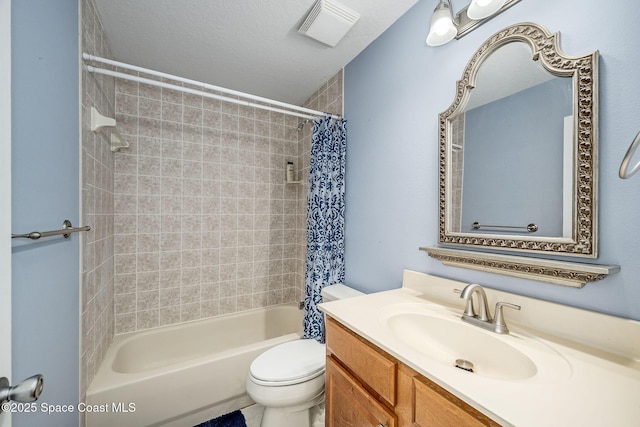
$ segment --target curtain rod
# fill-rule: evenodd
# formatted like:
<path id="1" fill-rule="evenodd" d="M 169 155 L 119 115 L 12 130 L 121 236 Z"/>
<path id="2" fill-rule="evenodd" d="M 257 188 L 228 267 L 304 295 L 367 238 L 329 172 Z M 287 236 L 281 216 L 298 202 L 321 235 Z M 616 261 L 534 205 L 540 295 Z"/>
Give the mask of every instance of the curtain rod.
<path id="1" fill-rule="evenodd" d="M 286 108 L 284 109 L 214 94 L 200 90 L 185 87 L 119 72 L 91 66 L 87 66 L 87 71 L 151 85 L 210 98 L 241 105 L 295 116 L 308 119 L 314 119 L 318 117 L 323 117 L 328 114 L 335 118 L 340 118 L 341 115 L 331 114 L 270 99 L 189 79 L 108 59 L 99 57 L 85 53 L 83 53 L 83 59 L 90 61 L 102 63 L 130 70 L 165 78 L 203 88 L 203 89 L 212 90 Z"/>

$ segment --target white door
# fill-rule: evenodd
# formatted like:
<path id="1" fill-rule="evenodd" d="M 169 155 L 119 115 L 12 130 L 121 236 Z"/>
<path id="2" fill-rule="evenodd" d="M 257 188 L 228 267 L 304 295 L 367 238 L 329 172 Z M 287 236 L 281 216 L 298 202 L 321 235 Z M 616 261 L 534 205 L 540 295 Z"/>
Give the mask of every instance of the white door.
<path id="1" fill-rule="evenodd" d="M 11 127 L 11 49 L 11 27 L 10 0 L 0 0 L 0 65 L 0 125 L 0 280 L 0 377 L 6 377 L 11 379 L 11 236 Z M 0 413 L 0 427 L 9 427 L 11 423 L 9 415 L 5 413 Z"/>

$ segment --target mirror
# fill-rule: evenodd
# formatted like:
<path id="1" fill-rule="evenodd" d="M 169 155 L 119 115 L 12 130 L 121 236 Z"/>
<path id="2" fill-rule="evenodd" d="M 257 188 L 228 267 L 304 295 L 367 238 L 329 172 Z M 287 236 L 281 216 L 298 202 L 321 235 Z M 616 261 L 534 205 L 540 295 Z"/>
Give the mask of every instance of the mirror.
<path id="1" fill-rule="evenodd" d="M 558 36 L 535 24 L 524 23 L 509 27 L 495 34 L 478 49 L 467 65 L 457 85 L 456 97 L 450 107 L 439 116 L 440 201 L 439 206 L 439 244 L 586 257 L 597 257 L 597 51 L 581 57 L 568 57 L 558 48 Z"/>

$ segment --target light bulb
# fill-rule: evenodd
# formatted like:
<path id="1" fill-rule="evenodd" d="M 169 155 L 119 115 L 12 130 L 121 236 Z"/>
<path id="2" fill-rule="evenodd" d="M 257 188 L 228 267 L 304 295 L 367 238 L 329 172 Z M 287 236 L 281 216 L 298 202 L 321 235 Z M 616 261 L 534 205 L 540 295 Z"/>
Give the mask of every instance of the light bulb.
<path id="1" fill-rule="evenodd" d="M 433 31 L 438 35 L 441 36 L 445 34 L 449 31 L 450 25 L 450 21 L 445 18 L 444 19 L 440 19 L 435 23 L 433 27 Z"/>
<path id="2" fill-rule="evenodd" d="M 444 1 L 440 1 L 432 16 L 429 33 L 426 42 L 431 46 L 438 46 L 446 43 L 452 40 L 457 35 L 457 29 L 454 23 L 451 11 L 448 5 Z"/>
<path id="3" fill-rule="evenodd" d="M 470 19 L 477 20 L 483 19 L 488 17 L 496 13 L 503 7 L 507 0 L 472 0 L 472 1 L 467 10 L 467 15 Z"/>

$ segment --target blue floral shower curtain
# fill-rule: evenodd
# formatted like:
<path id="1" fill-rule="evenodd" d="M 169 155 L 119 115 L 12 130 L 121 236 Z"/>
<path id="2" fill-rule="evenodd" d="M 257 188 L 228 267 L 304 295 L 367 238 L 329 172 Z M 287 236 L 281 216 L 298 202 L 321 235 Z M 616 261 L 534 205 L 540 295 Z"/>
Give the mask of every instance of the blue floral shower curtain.
<path id="1" fill-rule="evenodd" d="M 321 289 L 326 286 L 344 282 L 345 275 L 344 254 L 346 133 L 346 119 L 334 120 L 330 115 L 324 118 L 314 120 L 308 188 L 307 219 L 307 246 L 305 282 L 306 288 L 304 324 L 304 338 L 311 338 L 323 343 L 325 338 L 325 327 L 322 312 L 316 307 L 321 301 Z"/>

